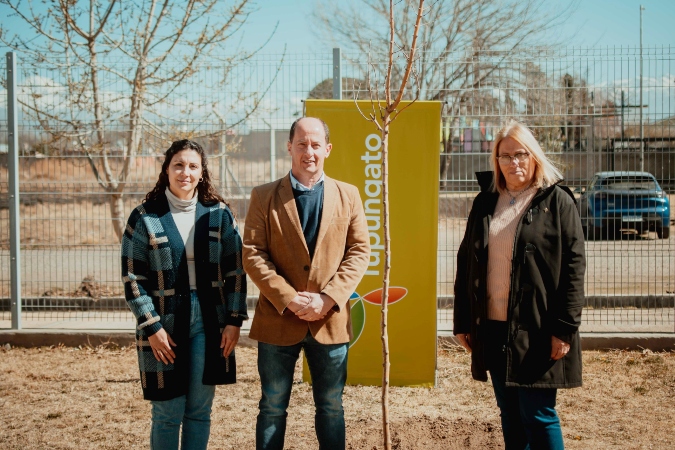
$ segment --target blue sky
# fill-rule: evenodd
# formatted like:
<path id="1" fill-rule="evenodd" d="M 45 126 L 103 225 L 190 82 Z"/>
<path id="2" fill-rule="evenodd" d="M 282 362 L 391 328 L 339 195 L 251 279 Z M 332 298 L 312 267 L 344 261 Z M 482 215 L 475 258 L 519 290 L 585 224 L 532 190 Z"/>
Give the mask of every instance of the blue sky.
<path id="1" fill-rule="evenodd" d="M 562 27 L 561 33 L 576 36 L 572 38 L 573 45 L 593 46 L 597 45 L 608 46 L 639 46 L 639 27 L 640 23 L 639 8 L 641 4 L 646 8 L 643 12 L 643 42 L 645 46 L 675 44 L 674 22 L 675 18 L 675 0 L 582 0 L 578 9 L 571 17 L 566 25 Z"/>
<path id="2" fill-rule="evenodd" d="M 642 3 L 646 9 L 643 14 L 644 38 L 644 45 L 654 45 L 675 44 L 675 0 L 580 0 L 578 7 L 570 16 L 564 25 L 550 30 L 550 36 L 574 46 L 639 46 L 639 7 Z M 247 47 L 254 48 L 265 41 L 278 22 L 278 27 L 273 39 L 264 49 L 264 53 L 279 53 L 286 43 L 289 52 L 330 51 L 331 45 L 320 41 L 320 34 L 312 14 L 319 0 L 257 0 L 257 9 L 244 27 L 245 38 L 243 42 Z M 5 16 L 1 16 L 2 23 L 13 31 L 21 30 L 20 20 Z M 558 0 L 548 0 L 550 7 L 554 8 Z M 6 13 L 7 9 L 2 7 L 0 14 Z M 34 6 L 40 7 L 41 2 L 37 1 Z"/>
<path id="3" fill-rule="evenodd" d="M 552 29 L 546 34 L 554 40 L 574 47 L 623 46 L 637 47 L 639 43 L 639 7 L 642 3 L 646 9 L 643 14 L 644 36 L 644 46 L 675 45 L 675 0 L 579 0 L 578 8 L 572 12 L 564 25 Z M 273 38 L 263 50 L 264 54 L 279 55 L 286 44 L 288 53 L 319 52 L 330 58 L 332 44 L 320 41 L 321 31 L 312 14 L 319 0 L 256 0 L 257 8 L 243 28 L 242 45 L 250 51 L 264 43 L 278 22 L 278 28 Z M 665 86 L 667 97 L 666 114 L 673 114 L 672 89 L 672 64 L 659 64 L 658 69 L 648 68 L 645 76 L 654 78 L 669 77 L 664 81 L 649 81 Z M 21 32 L 25 29 L 18 19 L 6 16 L 7 7 L 0 7 L 0 21 L 11 30 Z M 619 80 L 620 88 L 628 92 L 630 102 L 635 95 L 636 77 L 633 69 L 624 81 Z M 648 98 L 646 102 L 656 107 L 659 112 L 663 109 L 662 91 L 658 91 L 656 100 Z M 294 112 L 305 93 L 299 92 L 293 98 Z M 560 0 L 546 0 L 548 7 L 555 9 Z M 596 77 L 591 82 L 602 85 L 603 80 Z M 35 6 L 45 5 L 39 0 L 35 0 Z M 0 53 L 4 54 L 5 48 L 0 47 Z M 339 3 L 347 0 L 332 0 Z M 0 111 L 0 120 L 5 112 Z M 4 96 L 4 90 L 0 89 L 0 93 Z M 273 103 L 275 99 L 265 99 Z M 542 41 L 542 45 L 549 43 Z"/>
<path id="4" fill-rule="evenodd" d="M 562 27 L 550 30 L 552 35 L 574 46 L 639 46 L 639 5 L 644 5 L 646 9 L 643 13 L 643 33 L 644 45 L 675 45 L 675 0 L 581 0 L 579 5 Z M 311 15 L 317 0 L 259 0 L 259 10 L 254 13 L 246 27 L 247 42 L 261 43 L 278 21 L 279 25 L 273 41 L 266 46 L 265 52 L 274 53 L 282 50 L 285 43 L 290 51 L 329 51 L 331 46 L 318 41 L 319 34 Z M 556 0 L 550 0 L 551 7 L 555 7 Z"/>

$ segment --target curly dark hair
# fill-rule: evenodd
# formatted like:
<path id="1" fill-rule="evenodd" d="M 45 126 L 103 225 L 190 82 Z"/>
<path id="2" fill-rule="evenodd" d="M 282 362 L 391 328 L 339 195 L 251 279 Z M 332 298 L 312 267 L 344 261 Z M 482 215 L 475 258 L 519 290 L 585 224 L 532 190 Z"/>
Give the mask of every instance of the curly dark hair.
<path id="1" fill-rule="evenodd" d="M 164 195 L 166 187 L 169 187 L 169 179 L 167 174 L 167 170 L 172 159 L 179 152 L 185 150 L 192 150 L 198 153 L 201 157 L 202 175 L 197 187 L 198 193 L 198 202 L 204 203 L 222 202 L 229 205 L 217 192 L 211 183 L 208 167 L 206 155 L 201 145 L 191 140 L 183 139 L 184 140 L 174 141 L 170 147 L 165 151 L 165 158 L 156 185 L 151 191 L 146 194 L 145 201 L 155 200 Z"/>

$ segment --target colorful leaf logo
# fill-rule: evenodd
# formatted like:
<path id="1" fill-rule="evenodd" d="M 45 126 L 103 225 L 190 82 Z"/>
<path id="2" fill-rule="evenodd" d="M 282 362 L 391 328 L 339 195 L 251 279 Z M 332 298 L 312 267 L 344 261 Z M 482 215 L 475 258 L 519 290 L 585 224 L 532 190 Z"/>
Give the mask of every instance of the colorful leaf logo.
<path id="1" fill-rule="evenodd" d="M 350 297 L 351 313 L 352 334 L 353 336 L 348 347 L 352 347 L 360 337 L 363 331 L 365 324 L 365 307 L 362 299 L 358 293 L 354 292 Z"/>
<path id="2" fill-rule="evenodd" d="M 399 301 L 404 298 L 407 294 L 407 289 L 403 287 L 390 287 L 388 290 L 388 304 L 390 305 Z M 381 305 L 382 299 L 382 295 L 383 289 L 381 288 L 370 292 L 367 294 L 362 296 L 363 300 L 376 305 Z"/>
<path id="3" fill-rule="evenodd" d="M 365 326 L 366 316 L 366 311 L 364 301 L 376 305 L 381 305 L 382 295 L 383 289 L 381 288 L 370 292 L 364 296 L 360 296 L 356 291 L 350 297 L 352 332 L 353 336 L 349 344 L 350 349 L 356 343 L 362 334 Z M 397 302 L 404 298 L 407 294 L 407 289 L 402 287 L 389 287 L 388 304 L 392 304 Z"/>

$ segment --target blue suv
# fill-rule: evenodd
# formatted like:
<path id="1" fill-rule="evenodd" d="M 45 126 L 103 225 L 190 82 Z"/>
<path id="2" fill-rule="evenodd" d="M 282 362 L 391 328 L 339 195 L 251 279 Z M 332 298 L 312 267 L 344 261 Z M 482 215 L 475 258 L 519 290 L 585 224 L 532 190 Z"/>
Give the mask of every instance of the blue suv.
<path id="1" fill-rule="evenodd" d="M 619 237 L 624 229 L 632 229 L 640 233 L 648 230 L 656 232 L 659 238 L 666 239 L 670 236 L 670 206 L 668 197 L 652 174 L 647 172 L 625 171 L 623 172 L 599 172 L 594 175 L 589 185 L 582 193 L 578 205 L 586 237 L 588 240 Z"/>

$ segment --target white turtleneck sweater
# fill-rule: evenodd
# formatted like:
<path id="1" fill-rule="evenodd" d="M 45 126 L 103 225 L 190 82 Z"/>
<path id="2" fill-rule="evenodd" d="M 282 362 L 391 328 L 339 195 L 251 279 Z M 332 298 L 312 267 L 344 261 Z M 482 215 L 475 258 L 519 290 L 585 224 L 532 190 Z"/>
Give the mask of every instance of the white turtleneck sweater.
<path id="1" fill-rule="evenodd" d="M 173 194 L 167 186 L 165 193 L 167 197 L 171 214 L 183 240 L 185 248 L 187 260 L 190 289 L 197 290 L 196 281 L 196 275 L 194 255 L 194 235 L 196 206 L 198 199 L 197 191 L 191 200 L 184 200 L 180 199 Z"/>

